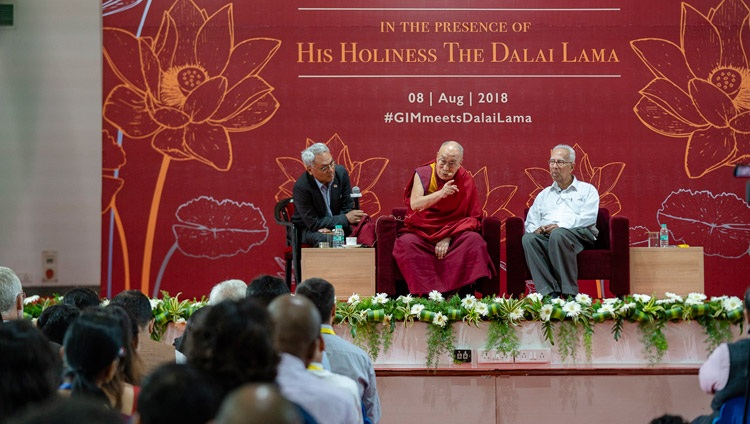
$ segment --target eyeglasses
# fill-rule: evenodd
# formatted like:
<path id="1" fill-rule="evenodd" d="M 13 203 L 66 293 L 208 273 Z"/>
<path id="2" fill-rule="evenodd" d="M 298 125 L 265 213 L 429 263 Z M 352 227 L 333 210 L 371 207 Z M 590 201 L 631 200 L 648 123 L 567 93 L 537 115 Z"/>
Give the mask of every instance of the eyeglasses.
<path id="1" fill-rule="evenodd" d="M 449 168 L 454 168 L 460 165 L 460 161 L 447 161 L 441 158 L 440 157 L 437 161 L 437 163 L 441 166 L 446 166 Z"/>
<path id="2" fill-rule="evenodd" d="M 329 164 L 324 165 L 317 169 L 320 170 L 318 171 L 324 172 L 328 171 L 330 169 L 334 169 L 336 164 L 335 161 L 332 160 Z"/>
<path id="3" fill-rule="evenodd" d="M 549 159 L 549 165 L 552 166 L 556 166 L 561 167 L 565 165 L 566 164 L 573 163 L 569 161 L 559 160 L 555 160 L 551 159 L 550 161 Z"/>

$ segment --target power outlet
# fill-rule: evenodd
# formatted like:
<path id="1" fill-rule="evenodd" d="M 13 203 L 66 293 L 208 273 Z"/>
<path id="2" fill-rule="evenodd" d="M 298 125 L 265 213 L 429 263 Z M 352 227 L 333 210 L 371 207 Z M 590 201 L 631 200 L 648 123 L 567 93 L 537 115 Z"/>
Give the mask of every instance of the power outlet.
<path id="1" fill-rule="evenodd" d="M 492 364 L 513 363 L 514 359 L 512 355 L 495 349 L 488 350 L 484 349 L 479 349 L 478 351 L 477 364 Z"/>
<path id="2" fill-rule="evenodd" d="M 525 349 L 520 349 L 518 353 L 515 358 L 516 363 L 551 363 L 551 348 L 523 348 Z"/>
<path id="3" fill-rule="evenodd" d="M 454 354 L 453 356 L 454 362 L 461 363 L 470 363 L 472 360 L 472 353 L 471 349 L 456 349 L 454 350 Z"/>

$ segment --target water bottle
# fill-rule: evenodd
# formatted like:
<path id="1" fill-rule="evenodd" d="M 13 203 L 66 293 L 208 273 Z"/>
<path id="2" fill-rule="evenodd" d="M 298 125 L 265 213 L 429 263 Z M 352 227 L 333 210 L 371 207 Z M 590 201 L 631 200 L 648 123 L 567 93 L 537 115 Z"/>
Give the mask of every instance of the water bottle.
<path id="1" fill-rule="evenodd" d="M 344 231 L 342 225 L 336 225 L 333 231 L 333 247 L 336 248 L 343 248 L 345 244 L 345 236 Z"/>
<path id="2" fill-rule="evenodd" d="M 666 224 L 661 224 L 661 226 L 659 234 L 659 246 L 662 247 L 668 247 L 669 245 L 669 236 L 667 226 Z"/>

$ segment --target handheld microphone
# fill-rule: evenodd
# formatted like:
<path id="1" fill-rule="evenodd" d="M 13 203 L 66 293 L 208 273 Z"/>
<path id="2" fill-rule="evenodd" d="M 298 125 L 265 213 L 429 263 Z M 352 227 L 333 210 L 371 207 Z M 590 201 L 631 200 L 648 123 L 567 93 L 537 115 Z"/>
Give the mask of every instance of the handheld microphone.
<path id="1" fill-rule="evenodd" d="M 354 203 L 354 208 L 356 209 L 360 209 L 359 202 L 359 198 L 363 196 L 362 195 L 359 186 L 354 186 L 356 187 L 352 187 L 350 197 L 353 199 Z"/>

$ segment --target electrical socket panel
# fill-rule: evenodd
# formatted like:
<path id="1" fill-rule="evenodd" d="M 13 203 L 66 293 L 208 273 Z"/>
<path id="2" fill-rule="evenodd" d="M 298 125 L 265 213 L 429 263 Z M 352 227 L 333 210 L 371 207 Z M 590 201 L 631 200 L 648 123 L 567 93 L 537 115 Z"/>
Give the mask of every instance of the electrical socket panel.
<path id="1" fill-rule="evenodd" d="M 486 350 L 488 349 L 478 349 L 477 356 L 477 364 L 499 364 L 512 363 L 514 362 L 514 358 L 512 354 L 500 351 L 496 349 Z"/>
<path id="2" fill-rule="evenodd" d="M 551 348 L 523 348 L 519 349 L 518 353 L 515 357 L 515 363 L 551 363 Z"/>

